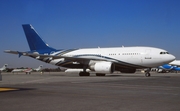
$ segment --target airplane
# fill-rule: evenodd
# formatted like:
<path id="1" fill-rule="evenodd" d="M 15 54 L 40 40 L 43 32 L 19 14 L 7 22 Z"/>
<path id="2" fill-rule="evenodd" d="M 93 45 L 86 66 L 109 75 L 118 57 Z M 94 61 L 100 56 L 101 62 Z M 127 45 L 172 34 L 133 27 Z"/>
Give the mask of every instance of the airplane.
<path id="1" fill-rule="evenodd" d="M 87 69 L 95 72 L 97 77 L 98 76 L 105 76 L 107 72 L 108 73 L 112 73 L 115 71 L 119 71 L 123 73 L 135 73 L 136 69 L 141 69 L 148 68 L 148 69 L 145 74 L 146 78 L 150 76 L 150 69 L 161 65 L 166 64 L 174 60 L 175 60 L 175 56 L 174 56 L 163 49 L 152 47 L 144 47 L 140 46 L 134 47 L 119 47 L 103 48 L 97 47 L 99 48 L 90 48 L 74 49 L 70 49 L 66 50 L 62 49 L 59 50 L 51 47 L 41 39 L 41 38 L 31 24 L 24 24 L 22 25 L 30 50 L 31 51 L 26 51 L 22 52 L 18 51 L 7 50 L 3 51 L 6 53 L 17 54 L 20 56 L 18 57 L 24 56 L 28 56 L 35 59 L 48 63 L 58 66 L 75 69 L 82 69 L 84 70 L 79 72 L 79 76 L 90 76 L 90 73 L 86 71 Z"/>
<path id="2" fill-rule="evenodd" d="M 42 70 L 43 65 L 41 65 L 37 68 L 35 68 L 32 70 L 37 72 Z"/>
<path id="3" fill-rule="evenodd" d="M 14 73 L 12 74 L 20 72 L 25 72 L 27 74 L 31 74 L 32 70 L 31 68 L 26 68 L 28 69 L 14 69 L 10 72 Z"/>
<path id="4" fill-rule="evenodd" d="M 4 64 L 3 67 L 0 68 L 0 73 L 5 70 L 6 70 L 6 69 L 8 65 L 9 64 Z"/>
<path id="5" fill-rule="evenodd" d="M 42 70 L 43 65 L 41 65 L 37 68 L 33 68 L 35 69 L 31 68 L 21 69 L 14 69 L 11 71 L 12 73 L 25 72 L 27 74 L 31 74 L 32 71 L 36 71 L 37 72 Z"/>
<path id="6" fill-rule="evenodd" d="M 173 61 L 168 64 L 175 66 L 179 66 L 180 68 L 180 60 L 175 60 Z"/>
<path id="7" fill-rule="evenodd" d="M 13 69 L 11 72 L 13 73 L 24 72 L 25 69 Z"/>
<path id="8" fill-rule="evenodd" d="M 23 71 L 27 74 L 31 74 L 32 71 L 36 71 L 37 72 L 42 70 L 43 65 L 41 65 L 37 68 L 29 68 Z"/>
<path id="9" fill-rule="evenodd" d="M 157 72 L 165 72 L 176 71 L 180 71 L 180 60 L 175 60 L 167 64 L 165 64 L 163 65 L 158 67 L 157 70 Z"/>

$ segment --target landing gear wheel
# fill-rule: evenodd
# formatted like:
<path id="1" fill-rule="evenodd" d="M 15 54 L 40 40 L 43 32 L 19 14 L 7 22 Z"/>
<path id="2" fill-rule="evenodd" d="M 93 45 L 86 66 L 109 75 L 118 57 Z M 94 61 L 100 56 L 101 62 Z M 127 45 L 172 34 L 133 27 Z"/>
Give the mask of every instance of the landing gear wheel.
<path id="1" fill-rule="evenodd" d="M 152 75 L 150 73 L 146 73 L 145 75 L 146 77 L 150 77 Z"/>
<path id="2" fill-rule="evenodd" d="M 107 74 L 96 73 L 96 76 L 105 76 Z"/>
<path id="3" fill-rule="evenodd" d="M 148 68 L 145 72 L 145 76 L 148 77 L 150 77 L 152 75 L 150 74 L 151 68 Z"/>

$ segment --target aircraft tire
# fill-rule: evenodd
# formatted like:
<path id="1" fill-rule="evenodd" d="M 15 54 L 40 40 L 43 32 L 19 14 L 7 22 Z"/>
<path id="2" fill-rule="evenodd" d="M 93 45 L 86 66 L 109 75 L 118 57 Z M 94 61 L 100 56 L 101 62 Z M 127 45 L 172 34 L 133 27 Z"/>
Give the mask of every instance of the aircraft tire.
<path id="1" fill-rule="evenodd" d="M 146 77 L 150 77 L 152 75 L 150 73 L 146 73 L 145 75 Z"/>

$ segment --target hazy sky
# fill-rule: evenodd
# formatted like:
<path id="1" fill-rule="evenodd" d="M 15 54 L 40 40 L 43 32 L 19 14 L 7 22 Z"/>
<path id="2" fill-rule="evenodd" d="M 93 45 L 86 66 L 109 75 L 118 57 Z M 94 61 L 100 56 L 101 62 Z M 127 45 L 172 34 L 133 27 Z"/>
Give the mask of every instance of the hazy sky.
<path id="1" fill-rule="evenodd" d="M 180 0 L 1 0 L 0 7 L 0 67 L 5 63 L 9 64 L 9 67 L 38 67 L 41 63 L 45 67 L 58 67 L 44 63 L 28 57 L 22 57 L 18 58 L 18 55 L 9 54 L 2 52 L 8 49 L 13 50 L 24 51 L 28 51 L 29 49 L 22 27 L 22 24 L 32 24 L 41 37 L 52 47 L 59 49 L 80 48 L 99 47 L 108 47 L 129 46 L 149 46 L 161 48 L 166 50 L 176 56 L 177 59 L 180 59 Z"/>

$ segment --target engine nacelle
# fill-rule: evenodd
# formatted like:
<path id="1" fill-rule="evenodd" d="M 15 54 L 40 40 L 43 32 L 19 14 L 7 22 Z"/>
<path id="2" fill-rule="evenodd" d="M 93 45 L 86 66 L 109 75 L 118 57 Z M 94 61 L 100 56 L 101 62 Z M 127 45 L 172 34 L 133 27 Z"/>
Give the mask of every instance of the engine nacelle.
<path id="1" fill-rule="evenodd" d="M 91 65 L 90 66 L 90 70 L 94 71 L 98 73 L 113 73 L 115 68 L 113 63 L 109 62 L 103 62 L 105 61 L 101 62 L 96 62 L 95 64 Z"/>

